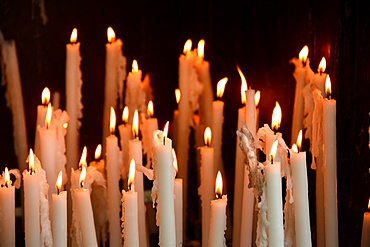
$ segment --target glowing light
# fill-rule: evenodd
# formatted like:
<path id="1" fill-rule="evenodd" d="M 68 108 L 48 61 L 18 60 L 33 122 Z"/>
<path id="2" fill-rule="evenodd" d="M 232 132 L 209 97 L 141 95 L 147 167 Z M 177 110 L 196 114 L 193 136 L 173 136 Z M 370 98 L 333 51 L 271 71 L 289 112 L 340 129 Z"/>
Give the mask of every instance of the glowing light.
<path id="1" fill-rule="evenodd" d="M 164 139 L 167 138 L 168 134 L 169 126 L 169 121 L 167 121 L 165 127 L 164 128 L 163 135 Z"/>
<path id="2" fill-rule="evenodd" d="M 271 126 L 274 131 L 274 129 L 277 130 L 280 126 L 281 122 L 282 114 L 281 108 L 278 102 L 276 102 L 276 105 L 273 111 L 272 118 L 272 122 Z"/>
<path id="3" fill-rule="evenodd" d="M 223 94 L 224 94 L 225 86 L 228 80 L 228 78 L 226 77 L 222 79 L 217 83 L 217 96 L 218 98 L 222 98 Z"/>
<path id="4" fill-rule="evenodd" d="M 188 39 L 185 44 L 184 46 L 183 53 L 186 54 L 191 51 L 192 46 L 192 42 L 191 39 Z"/>
<path id="5" fill-rule="evenodd" d="M 323 57 L 319 64 L 318 68 L 318 72 L 320 73 L 324 73 L 326 68 L 326 61 L 325 57 Z"/>
<path id="6" fill-rule="evenodd" d="M 308 55 L 309 50 L 307 45 L 305 45 L 302 49 L 299 54 L 299 60 L 303 62 L 304 63 L 306 63 Z"/>
<path id="7" fill-rule="evenodd" d="M 153 103 L 151 100 L 148 102 L 147 111 L 148 115 L 150 118 L 153 117 L 154 113 L 154 108 Z"/>
<path id="8" fill-rule="evenodd" d="M 298 153 L 298 151 L 299 153 L 298 148 L 296 144 L 293 144 L 291 149 L 292 149 L 294 153 Z"/>
<path id="9" fill-rule="evenodd" d="M 255 106 L 256 108 L 259 104 L 261 95 L 260 97 L 261 94 L 260 91 L 257 91 L 255 94 L 254 101 L 255 99 Z"/>
<path id="10" fill-rule="evenodd" d="M 205 59 L 204 58 L 204 52 L 205 42 L 203 39 L 199 41 L 198 44 L 198 48 L 197 50 L 198 54 L 198 58 L 201 60 Z"/>
<path id="11" fill-rule="evenodd" d="M 8 169 L 9 168 L 5 167 L 4 182 L 6 187 L 10 187 L 11 185 L 10 175 L 9 174 Z"/>
<path id="12" fill-rule="evenodd" d="M 87 154 L 87 150 L 86 146 L 83 148 L 83 152 L 82 152 L 80 160 L 79 165 L 80 168 L 86 166 L 87 166 L 87 160 L 86 162 Z"/>
<path id="13" fill-rule="evenodd" d="M 34 156 L 33 151 L 34 150 L 30 149 L 29 156 L 29 171 L 31 175 L 33 172 L 35 172 L 34 160 Z"/>
<path id="14" fill-rule="evenodd" d="M 56 187 L 59 195 L 59 193 L 60 189 L 61 191 L 62 185 L 62 171 L 60 171 L 58 175 L 57 181 L 56 183 Z"/>
<path id="15" fill-rule="evenodd" d="M 300 149 L 302 144 L 302 137 L 303 139 L 302 135 L 303 137 L 302 130 L 300 130 L 297 138 L 297 143 L 296 141 L 298 149 Z"/>
<path id="16" fill-rule="evenodd" d="M 270 153 L 271 160 L 274 160 L 276 156 L 276 153 L 278 144 L 278 140 L 275 140 L 271 148 Z"/>
<path id="17" fill-rule="evenodd" d="M 216 179 L 216 184 L 215 188 L 216 196 L 217 199 L 221 199 L 222 198 L 223 182 L 222 178 L 221 173 L 222 172 L 218 171 Z"/>
<path id="18" fill-rule="evenodd" d="M 113 135 L 115 131 L 116 121 L 116 117 L 115 112 L 113 107 L 110 107 L 110 133 Z"/>
<path id="19" fill-rule="evenodd" d="M 84 188 L 84 184 L 86 177 L 86 166 L 83 166 L 80 174 L 79 182 L 82 188 L 83 186 Z"/>
<path id="20" fill-rule="evenodd" d="M 70 41 L 70 43 L 76 43 L 77 39 L 77 30 L 78 29 L 74 28 L 71 34 Z"/>
<path id="21" fill-rule="evenodd" d="M 131 191 L 135 191 L 134 185 L 135 173 L 136 168 L 136 164 L 134 159 L 131 159 L 129 169 L 128 186 L 128 187 Z"/>
<path id="22" fill-rule="evenodd" d="M 136 60 L 133 60 L 132 66 L 132 70 L 133 74 L 134 72 L 138 72 L 138 64 Z"/>
<path id="23" fill-rule="evenodd" d="M 369 198 L 368 209 L 369 211 L 370 209 L 370 200 Z"/>
<path id="24" fill-rule="evenodd" d="M 172 149 L 173 163 L 173 165 L 176 171 L 177 174 L 178 171 L 178 165 L 176 153 L 173 147 Z"/>
<path id="25" fill-rule="evenodd" d="M 50 91 L 48 87 L 45 87 L 42 92 L 42 97 L 41 95 L 42 103 L 42 104 L 46 106 L 47 105 L 49 104 L 50 100 Z"/>
<path id="26" fill-rule="evenodd" d="M 48 106 L 45 119 L 45 127 L 48 128 L 49 128 L 51 124 L 52 112 L 51 103 L 49 103 Z"/>
<path id="27" fill-rule="evenodd" d="M 207 127 L 204 132 L 204 141 L 206 146 L 210 146 L 212 137 L 212 132 L 210 127 Z"/>
<path id="28" fill-rule="evenodd" d="M 325 90 L 327 95 L 330 96 L 332 92 L 331 87 L 331 82 L 330 77 L 328 74 L 326 77 L 325 88 Z"/>
<path id="29" fill-rule="evenodd" d="M 110 27 L 108 27 L 107 32 L 108 42 L 110 42 L 110 43 L 115 41 L 116 39 L 116 38 L 114 30 Z"/>
<path id="30" fill-rule="evenodd" d="M 177 105 L 180 101 L 181 97 L 181 93 L 180 89 L 175 89 L 175 93 L 176 101 Z"/>
<path id="31" fill-rule="evenodd" d="M 245 91 L 247 90 L 247 83 L 245 78 L 241 70 L 240 69 L 240 68 L 237 64 L 237 69 L 242 81 L 241 90 L 241 94 L 242 104 L 246 104 L 246 95 Z"/>
<path id="32" fill-rule="evenodd" d="M 95 151 L 95 155 L 94 156 L 95 160 L 99 160 L 101 156 L 102 149 L 102 145 L 100 144 L 99 143 Z"/>
<path id="33" fill-rule="evenodd" d="M 128 121 L 129 114 L 129 110 L 128 106 L 125 106 L 123 111 L 122 118 L 123 123 L 126 124 Z"/>
<path id="34" fill-rule="evenodd" d="M 68 123 L 63 123 L 62 127 L 65 129 L 69 128 L 68 127 Z"/>
<path id="35" fill-rule="evenodd" d="M 135 139 L 138 138 L 139 130 L 139 123 L 138 112 L 139 111 L 135 110 L 133 118 L 132 132 Z"/>

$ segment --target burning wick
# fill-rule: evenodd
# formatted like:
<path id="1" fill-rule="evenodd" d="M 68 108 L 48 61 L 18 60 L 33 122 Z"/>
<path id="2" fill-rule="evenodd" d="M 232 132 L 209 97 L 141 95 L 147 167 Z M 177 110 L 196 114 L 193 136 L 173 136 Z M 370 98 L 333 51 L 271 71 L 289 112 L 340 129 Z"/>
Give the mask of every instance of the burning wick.
<path id="1" fill-rule="evenodd" d="M 166 139 L 168 134 L 169 122 L 170 121 L 167 121 L 165 127 L 164 126 L 163 137 L 163 144 L 165 147 L 166 143 Z"/>

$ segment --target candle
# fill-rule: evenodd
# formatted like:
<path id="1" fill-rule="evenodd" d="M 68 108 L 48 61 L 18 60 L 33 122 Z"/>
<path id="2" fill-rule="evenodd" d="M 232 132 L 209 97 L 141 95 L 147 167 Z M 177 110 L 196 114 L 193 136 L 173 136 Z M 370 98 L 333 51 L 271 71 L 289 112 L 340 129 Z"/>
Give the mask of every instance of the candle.
<path id="1" fill-rule="evenodd" d="M 99 143 L 96 149 L 94 155 L 95 161 L 90 162 L 90 166 L 95 167 L 98 171 L 104 175 L 105 173 L 105 161 L 103 159 L 99 159 L 101 158 L 102 149 L 102 145 L 100 144 Z"/>
<path id="2" fill-rule="evenodd" d="M 208 246 L 210 223 L 210 204 L 212 200 L 213 196 L 213 188 L 215 176 L 214 175 L 214 148 L 210 147 L 212 136 L 212 131 L 208 126 L 204 132 L 204 138 L 205 146 L 199 148 L 201 157 L 200 174 L 200 188 L 199 192 L 201 198 L 202 216 L 202 246 Z"/>
<path id="3" fill-rule="evenodd" d="M 364 215 L 363 219 L 362 236 L 361 243 L 361 247 L 366 247 L 370 246 L 370 212 L 365 212 Z M 368 210 L 370 210 L 370 200 L 369 198 Z"/>
<path id="4" fill-rule="evenodd" d="M 175 215 L 176 235 L 176 246 L 179 247 L 183 246 L 183 206 L 182 201 L 183 193 L 182 189 L 183 181 L 181 178 L 175 178 L 174 192 L 175 198 L 174 205 L 175 203 Z M 173 163 L 173 165 L 177 174 L 178 170 L 177 159 L 176 154 L 174 149 L 172 149 Z"/>
<path id="5" fill-rule="evenodd" d="M 281 122 L 282 114 L 281 108 L 278 102 L 276 102 L 276 104 L 272 114 L 272 122 L 271 124 L 272 130 L 277 130 L 280 126 Z M 275 141 L 276 140 L 276 136 L 274 132 L 270 130 L 266 132 L 266 152 L 265 150 L 266 158 L 268 161 L 271 156 L 267 154 L 269 154 L 271 153 L 271 149 L 272 145 Z M 264 126 L 267 127 L 269 126 Z"/>
<path id="6" fill-rule="evenodd" d="M 278 142 L 276 139 L 271 147 L 269 163 L 265 166 L 266 176 L 266 181 L 267 189 L 266 187 L 268 211 L 267 212 L 267 218 L 270 224 L 267 229 L 268 231 L 268 242 L 270 247 L 279 246 L 284 247 L 284 234 L 283 219 L 282 196 L 281 171 L 280 172 L 281 166 L 279 161 L 275 161 L 276 153 Z"/>
<path id="7" fill-rule="evenodd" d="M 140 242 L 140 246 L 147 246 L 146 214 L 145 213 L 146 211 L 144 199 L 144 187 L 143 172 L 135 172 L 135 177 L 134 181 L 135 189 L 137 192 L 137 200 L 138 210 L 139 214 L 138 215 Z M 128 154 L 129 160 L 134 159 L 136 166 L 142 166 L 142 143 L 139 139 L 139 125 L 138 112 L 139 111 L 135 110 L 133 118 L 132 130 L 133 134 L 133 139 L 129 141 L 129 156 Z"/>
<path id="8" fill-rule="evenodd" d="M 153 118 L 154 113 L 154 109 L 153 102 L 149 101 L 147 109 L 147 111 L 149 118 L 143 120 L 143 124 L 141 126 L 143 137 L 143 146 L 144 154 L 146 154 L 147 158 L 147 167 L 151 166 L 153 162 L 153 151 L 152 153 L 153 145 L 153 140 L 152 142 L 153 136 L 153 131 L 154 131 L 158 129 L 158 120 L 157 118 Z"/>
<path id="9" fill-rule="evenodd" d="M 41 99 L 42 104 L 37 106 L 37 110 L 36 127 L 35 139 L 34 146 L 36 156 L 40 157 L 40 137 L 38 131 L 38 126 L 40 126 L 44 127 L 45 125 L 45 119 L 48 107 L 48 105 L 50 101 L 50 92 L 49 88 L 45 87 L 42 92 Z"/>
<path id="10" fill-rule="evenodd" d="M 298 136 L 297 145 L 293 144 L 292 151 L 294 152 L 290 152 L 290 157 L 291 167 L 293 179 L 293 189 L 295 221 L 296 246 L 312 246 L 311 238 L 310 219 L 309 211 L 308 190 L 307 172 L 306 161 L 306 152 L 298 152 L 298 148 L 301 146 L 302 140 L 302 129 Z"/>
<path id="11" fill-rule="evenodd" d="M 25 232 L 25 242 L 26 246 L 41 246 L 40 225 L 40 203 L 39 180 L 39 176 L 38 171 L 35 170 L 34 161 L 34 156 L 31 148 L 29 158 L 29 170 L 24 170 L 23 174 L 24 184 L 24 210 Z"/>
<path id="12" fill-rule="evenodd" d="M 77 206 L 77 210 L 79 219 L 82 237 L 82 247 L 91 247 L 98 246 L 97 241 L 94 222 L 89 190 L 84 188 L 84 182 L 86 175 L 86 166 L 83 166 L 80 176 L 80 188 L 76 188 L 74 191 L 74 198 L 75 198 L 74 202 Z"/>
<path id="13" fill-rule="evenodd" d="M 338 240 L 337 195 L 337 165 L 336 134 L 336 101 L 331 98 L 331 84 L 329 75 L 326 76 L 326 88 L 328 99 L 323 99 L 323 153 L 324 161 L 323 165 L 324 183 L 324 202 L 325 224 L 325 246 L 338 246 Z"/>
<path id="14" fill-rule="evenodd" d="M 129 140 L 133 139 L 132 138 L 132 129 L 131 125 L 127 124 L 128 123 L 129 111 L 129 107 L 125 106 L 123 111 L 122 118 L 123 124 L 119 125 L 118 127 L 120 135 L 120 141 L 122 153 L 123 170 L 122 172 L 123 178 L 126 178 L 127 176 L 129 162 L 128 153 L 129 147 L 128 149 L 129 144 Z"/>
<path id="15" fill-rule="evenodd" d="M 143 112 L 145 107 L 145 93 L 141 91 L 142 75 L 142 71 L 138 69 L 138 64 L 136 60 L 133 60 L 132 67 L 132 71 L 128 73 L 127 80 L 126 93 L 125 102 L 129 109 L 129 123 L 131 123 L 133 119 L 133 115 L 134 111 L 138 109 L 141 112 Z"/>
<path id="16" fill-rule="evenodd" d="M 226 246 L 225 236 L 224 238 L 227 223 L 226 214 L 227 199 L 227 195 L 222 195 L 222 179 L 220 171 L 218 171 L 216 181 L 216 199 L 211 201 L 211 213 L 210 220 L 209 237 L 208 246 L 217 247 L 222 247 Z"/>
<path id="17" fill-rule="evenodd" d="M 154 161 L 153 170 L 154 168 L 154 177 L 153 192 L 156 196 L 157 206 L 157 221 L 159 228 L 159 245 L 163 247 L 171 247 L 176 246 L 176 230 L 175 223 L 174 200 L 174 184 L 175 170 L 173 166 L 172 147 L 172 139 L 167 138 L 168 128 L 168 121 L 163 132 L 158 130 L 153 133 Z"/>
<path id="18" fill-rule="evenodd" d="M 134 159 L 131 159 L 129 171 L 128 186 L 128 191 L 122 191 L 122 213 L 124 242 L 124 246 L 129 247 L 137 247 L 141 246 L 139 243 L 139 234 L 138 211 L 138 194 L 135 190 L 134 180 L 135 180 L 135 169 L 136 164 Z"/>
<path id="19" fill-rule="evenodd" d="M 78 120 L 82 118 L 82 112 L 83 106 L 81 101 L 82 95 L 81 91 L 83 82 L 82 81 L 82 75 L 80 67 L 81 63 L 80 44 L 77 40 L 77 30 L 78 29 L 74 28 L 71 35 L 70 39 L 70 43 L 66 45 L 66 110 L 70 116 L 70 120 L 67 133 L 66 140 L 67 168 L 67 172 L 69 173 L 71 168 L 77 166 L 79 159 L 78 151 L 79 153 L 79 142 L 80 138 L 79 134 L 79 130 L 81 126 L 81 121 Z"/>
<path id="20" fill-rule="evenodd" d="M 306 84 L 306 72 L 307 68 L 306 63 L 308 63 L 308 47 L 304 46 L 299 54 L 299 59 L 293 58 L 290 62 L 295 65 L 295 70 L 293 74 L 296 81 L 295 95 L 293 113 L 291 139 L 293 144 L 296 141 L 299 130 L 303 128 L 304 106 L 304 102 L 302 92 L 303 89 Z"/>
<path id="21" fill-rule="evenodd" d="M 224 116 L 223 118 L 224 102 L 220 100 L 222 98 L 224 91 L 228 78 L 226 77 L 225 77 L 218 82 L 217 87 L 217 94 L 218 100 L 212 102 L 212 121 L 213 139 L 212 146 L 214 149 L 214 166 L 216 170 L 222 170 L 223 168 L 222 151 L 221 152 L 222 142 L 222 131 Z"/>
<path id="22" fill-rule="evenodd" d="M 173 114 L 172 129 L 172 138 L 175 145 L 177 145 L 178 141 L 177 142 L 178 126 L 179 109 L 175 109 Z M 181 92 L 179 88 L 175 89 L 175 96 L 177 105 L 179 104 L 181 97 Z"/>
<path id="23" fill-rule="evenodd" d="M 118 139 L 114 134 L 116 122 L 115 110 L 111 106 L 110 123 L 110 128 L 111 134 L 106 138 L 106 142 L 107 148 L 106 147 L 107 180 L 108 202 L 108 208 L 109 230 L 109 238 L 110 246 L 122 246 L 122 240 L 120 226 L 120 197 L 121 199 L 119 188 L 119 156 Z"/>
<path id="24" fill-rule="evenodd" d="M 103 143 L 105 143 L 105 138 L 109 135 L 110 131 L 109 124 L 110 106 L 116 106 L 117 99 L 121 99 L 123 91 L 123 82 L 126 76 L 126 58 L 122 54 L 122 47 L 123 43 L 120 39 L 116 39 L 115 33 L 110 26 L 107 30 L 108 42 L 106 45 L 106 53 L 105 76 L 104 103 L 103 126 Z M 105 147 L 105 145 L 102 146 Z"/>
<path id="25" fill-rule="evenodd" d="M 58 177 L 56 184 L 57 192 L 52 194 L 52 227 L 53 239 L 54 247 L 63 247 L 67 246 L 67 191 L 62 191 L 62 171 L 60 171 Z"/>
<path id="26" fill-rule="evenodd" d="M 5 167 L 5 172 L 3 175 L 3 184 L 0 184 L 0 211 L 1 217 L 0 228 L 0 232 L 1 246 L 8 246 L 10 247 L 15 246 L 15 212 L 14 187 L 12 184 L 7 167 Z"/>
<path id="27" fill-rule="evenodd" d="M 256 117 L 256 129 L 260 128 L 259 127 L 259 107 L 258 107 L 260 100 L 260 91 L 258 90 L 255 94 L 255 104 L 256 112 L 255 117 L 256 115 L 255 119 Z"/>
<path id="28" fill-rule="evenodd" d="M 327 74 L 325 72 L 324 74 L 326 67 L 326 61 L 325 57 L 322 57 L 318 67 L 318 73 L 315 73 L 315 75 L 309 66 L 308 65 L 307 71 L 308 69 L 309 76 L 308 80 L 316 86 L 321 92 L 323 96 L 326 96 L 325 83 Z"/>

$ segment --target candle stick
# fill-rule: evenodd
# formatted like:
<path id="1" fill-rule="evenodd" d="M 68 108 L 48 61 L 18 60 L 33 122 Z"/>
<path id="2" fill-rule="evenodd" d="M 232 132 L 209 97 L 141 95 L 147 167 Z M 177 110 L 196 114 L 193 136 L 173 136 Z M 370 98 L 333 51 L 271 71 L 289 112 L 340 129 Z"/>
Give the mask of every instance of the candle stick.
<path id="1" fill-rule="evenodd" d="M 141 246 L 139 243 L 139 233 L 138 210 L 138 194 L 135 190 L 135 184 L 134 186 L 136 164 L 134 159 L 131 159 L 129 171 L 128 186 L 128 191 L 122 191 L 122 213 L 124 242 L 124 246 L 129 247 L 137 247 Z"/>
<path id="2" fill-rule="evenodd" d="M 274 108 L 272 116 L 272 121 L 271 126 L 272 130 L 277 130 L 280 126 L 281 122 L 282 114 L 281 108 L 278 102 L 276 102 L 275 108 Z M 274 132 L 272 131 L 270 131 L 266 133 L 266 152 L 265 150 L 266 158 L 268 161 L 271 156 L 267 154 L 269 154 L 271 153 L 271 149 L 272 145 L 275 141 L 276 140 L 276 136 Z"/>
<path id="3" fill-rule="evenodd" d="M 132 67 L 132 71 L 128 73 L 127 80 L 126 93 L 125 102 L 129 109 L 129 115 L 128 122 L 131 123 L 133 119 L 133 115 L 135 110 L 139 110 L 140 112 L 144 112 L 145 107 L 145 103 L 146 97 L 144 91 L 143 93 L 141 89 L 142 79 L 142 71 L 138 69 L 138 64 L 136 60 L 133 60 Z"/>
<path id="4" fill-rule="evenodd" d="M 147 111 L 149 118 L 143 120 L 143 124 L 141 126 L 142 131 L 143 135 L 143 148 L 144 152 L 147 156 L 147 167 L 151 166 L 153 162 L 153 151 L 152 153 L 153 145 L 153 140 L 152 142 L 153 136 L 153 131 L 157 130 L 158 128 L 158 120 L 157 118 L 153 118 L 154 113 L 154 109 L 153 102 L 149 100 Z"/>
<path id="5" fill-rule="evenodd" d="M 222 195 L 222 179 L 220 171 L 218 171 L 216 181 L 216 200 L 211 200 L 211 213 L 210 220 L 209 237 L 208 246 L 217 247 L 222 247 L 226 246 L 225 235 L 226 226 L 227 222 L 226 217 L 227 195 Z"/>
<path id="6" fill-rule="evenodd" d="M 202 214 L 201 212 L 202 218 L 202 246 L 207 246 L 209 240 L 210 218 L 210 204 L 212 200 L 214 191 L 213 192 L 214 178 L 214 148 L 210 147 L 212 136 L 212 131 L 208 126 L 204 132 L 204 138 L 205 146 L 199 148 L 201 157 L 200 176 L 200 187 L 199 192 L 201 198 Z"/>
<path id="7" fill-rule="evenodd" d="M 363 219 L 362 236 L 361 243 L 361 247 L 365 247 L 370 246 L 370 212 L 365 212 L 364 215 Z M 370 200 L 369 198 L 368 209 L 369 211 L 370 209 Z"/>
<path id="8" fill-rule="evenodd" d="M 173 114 L 172 129 L 172 138 L 175 145 L 176 146 L 178 142 L 177 140 L 178 128 L 179 123 L 178 122 L 179 114 L 179 110 L 177 109 L 175 109 Z M 179 88 L 175 89 L 175 96 L 177 105 L 179 104 L 181 97 L 181 92 Z"/>
<path id="9" fill-rule="evenodd" d="M 132 138 L 132 128 L 131 124 L 128 124 L 129 110 L 128 106 L 125 106 L 122 114 L 122 118 L 123 124 L 122 124 L 118 126 L 120 137 L 120 141 L 122 153 L 123 170 L 122 173 L 124 179 L 127 178 L 127 175 L 129 163 L 128 153 L 129 147 L 129 142 Z"/>
<path id="10" fill-rule="evenodd" d="M 36 156 L 41 157 L 40 154 L 40 138 L 38 130 L 38 126 L 44 127 L 45 125 L 45 119 L 48 107 L 48 105 L 50 101 L 50 92 L 49 88 L 45 87 L 42 92 L 41 99 L 42 104 L 37 106 L 37 110 L 36 127 L 35 140 L 34 144 L 35 152 Z"/>
<path id="11" fill-rule="evenodd" d="M 16 246 L 15 243 L 15 209 L 14 190 L 15 186 L 12 185 L 12 181 L 10 179 L 9 172 L 7 167 L 5 167 L 5 171 L 3 174 L 3 184 L 0 184 L 0 212 L 1 216 L 0 227 L 0 232 L 1 246 L 10 246 L 8 247 Z"/>
<path id="12" fill-rule="evenodd" d="M 183 180 L 180 178 L 175 178 L 174 190 L 175 200 L 174 202 L 175 206 L 175 214 L 176 234 L 176 247 L 180 247 L 183 246 L 183 206 L 182 201 L 183 193 L 182 188 Z M 177 174 L 178 170 L 177 159 L 176 154 L 174 149 L 172 149 L 173 163 L 173 165 Z"/>
<path id="13" fill-rule="evenodd" d="M 63 247 L 67 246 L 67 191 L 62 191 L 62 171 L 60 171 L 58 177 L 56 184 L 57 192 L 52 194 L 52 222 L 53 242 L 55 247 Z"/>

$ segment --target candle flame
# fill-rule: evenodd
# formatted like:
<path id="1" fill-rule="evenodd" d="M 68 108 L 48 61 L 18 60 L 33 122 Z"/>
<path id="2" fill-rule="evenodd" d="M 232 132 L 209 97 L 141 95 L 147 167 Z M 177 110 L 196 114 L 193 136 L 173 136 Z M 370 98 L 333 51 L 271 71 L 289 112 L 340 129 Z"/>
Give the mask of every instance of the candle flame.
<path id="1" fill-rule="evenodd" d="M 87 154 L 87 148 L 88 147 L 84 146 L 83 151 L 81 155 L 80 161 L 79 163 L 79 167 L 82 167 L 87 166 L 87 160 L 86 162 Z"/>
<path id="2" fill-rule="evenodd" d="M 259 90 L 255 93 L 254 101 L 255 99 L 255 106 L 256 108 L 259 104 L 260 100 L 261 95 L 260 97 L 261 94 Z"/>
<path id="3" fill-rule="evenodd" d="M 134 159 L 132 158 L 130 162 L 129 171 L 128 184 L 128 188 L 132 191 L 134 191 L 134 182 L 135 176 L 136 164 Z"/>
<path id="4" fill-rule="evenodd" d="M 96 160 L 100 159 L 102 150 L 102 145 L 100 144 L 99 143 L 95 151 L 95 157 L 94 155 L 95 159 Z"/>
<path id="5" fill-rule="evenodd" d="M 293 144 L 291 149 L 292 149 L 294 153 L 298 153 L 299 152 L 298 149 L 297 145 L 295 143 Z"/>
<path id="6" fill-rule="evenodd" d="M 168 134 L 169 126 L 169 121 L 167 121 L 165 127 L 164 128 L 163 135 L 164 139 L 167 138 Z"/>
<path id="7" fill-rule="evenodd" d="M 242 81 L 241 90 L 241 94 L 242 104 L 246 104 L 246 96 L 245 92 L 247 89 L 247 83 L 245 77 L 240 69 L 240 68 L 237 64 L 237 69 Z"/>
<path id="8" fill-rule="evenodd" d="M 71 34 L 70 41 L 70 43 L 76 43 L 77 39 L 77 30 L 78 29 L 74 28 Z"/>
<path id="9" fill-rule="evenodd" d="M 302 145 L 302 141 L 303 137 L 302 139 L 303 133 L 302 135 L 302 130 L 300 130 L 297 138 L 297 145 L 298 149 L 300 149 Z"/>
<path id="10" fill-rule="evenodd" d="M 210 146 L 212 137 L 212 132 L 210 127 L 207 127 L 204 132 L 204 141 L 206 146 Z"/>
<path id="11" fill-rule="evenodd" d="M 192 45 L 192 40 L 190 39 L 188 39 L 185 44 L 184 46 L 183 53 L 186 54 L 191 51 Z"/>
<path id="12" fill-rule="evenodd" d="M 368 209 L 369 211 L 370 209 L 370 200 L 369 198 Z"/>
<path id="13" fill-rule="evenodd" d="M 299 54 L 299 60 L 303 62 L 304 64 L 307 60 L 309 50 L 307 45 L 305 45 L 302 49 Z"/>
<path id="14" fill-rule="evenodd" d="M 225 86 L 228 80 L 228 78 L 226 77 L 222 79 L 217 83 L 217 96 L 218 98 L 222 98 L 223 94 L 224 94 Z"/>
<path id="15" fill-rule="evenodd" d="M 154 108 L 153 103 L 151 100 L 148 102 L 147 111 L 148 115 L 150 118 L 153 117 L 154 113 Z"/>
<path id="16" fill-rule="evenodd" d="M 60 171 L 58 175 L 57 182 L 56 183 L 56 187 L 58 191 L 60 191 L 62 187 L 62 171 Z"/>
<path id="17" fill-rule="evenodd" d="M 216 198 L 220 199 L 222 197 L 223 183 L 221 173 L 222 172 L 218 171 L 216 179 L 216 184 L 215 188 Z"/>
<path id="18" fill-rule="evenodd" d="M 9 168 L 5 167 L 5 171 L 4 178 L 5 186 L 7 187 L 11 186 L 11 182 L 10 177 L 8 170 L 8 169 Z"/>
<path id="19" fill-rule="evenodd" d="M 86 166 L 83 166 L 80 174 L 79 182 L 82 188 L 83 186 L 84 188 L 84 184 L 86 177 Z"/>
<path id="20" fill-rule="evenodd" d="M 320 73 L 324 73 L 326 68 L 326 61 L 325 57 L 323 57 L 319 64 L 318 68 L 318 72 Z"/>
<path id="21" fill-rule="evenodd" d="M 108 42 L 110 42 L 110 43 L 115 41 L 116 39 L 114 30 L 110 27 L 108 27 L 107 32 Z"/>
<path id="22" fill-rule="evenodd" d="M 68 127 L 68 123 L 63 123 L 62 127 L 65 129 L 69 128 Z"/>
<path id="23" fill-rule="evenodd" d="M 49 128 L 51 124 L 52 112 L 51 103 L 49 103 L 48 106 L 46 115 L 45 120 L 45 127 L 48 128 Z"/>
<path id="24" fill-rule="evenodd" d="M 110 107 L 110 133 L 113 135 L 115 131 L 116 121 L 116 117 L 115 112 L 113 107 Z"/>
<path id="25" fill-rule="evenodd" d="M 204 49 L 205 43 L 204 39 L 201 39 L 198 43 L 198 47 L 197 51 L 198 53 L 198 58 L 201 60 L 205 59 L 204 58 Z"/>
<path id="26" fill-rule="evenodd" d="M 42 92 L 42 97 L 41 95 L 42 103 L 42 104 L 46 106 L 47 105 L 49 104 L 50 100 L 50 91 L 48 87 L 45 87 Z"/>
<path id="27" fill-rule="evenodd" d="M 139 68 L 138 70 L 138 65 L 137 60 L 133 60 L 132 67 L 132 72 L 135 73 L 133 72 L 138 72 Z"/>
<path id="28" fill-rule="evenodd" d="M 178 167 L 177 156 L 174 148 L 172 148 L 173 165 L 177 174 L 178 171 Z"/>
<path id="29" fill-rule="evenodd" d="M 138 138 L 139 130 L 139 123 L 138 112 L 136 109 L 134 113 L 133 120 L 132 131 L 134 138 Z"/>
<path id="30" fill-rule="evenodd" d="M 34 156 L 33 151 L 34 150 L 30 149 L 29 156 L 29 170 L 31 174 L 35 171 L 34 162 Z"/>
<path id="31" fill-rule="evenodd" d="M 128 121 L 129 114 L 129 110 L 128 106 L 125 106 L 123 112 L 122 116 L 122 120 L 124 123 L 125 125 Z"/>
<path id="32" fill-rule="evenodd" d="M 278 144 L 278 140 L 275 140 L 271 148 L 270 153 L 270 157 L 272 157 L 271 161 L 272 160 L 274 160 L 276 156 L 277 148 Z"/>
<path id="33" fill-rule="evenodd" d="M 326 77 L 325 86 L 325 90 L 327 95 L 331 95 L 332 92 L 331 87 L 331 82 L 330 77 L 328 74 Z"/>
<path id="34" fill-rule="evenodd" d="M 176 101 L 177 105 L 180 101 L 181 97 L 181 93 L 180 89 L 176 88 L 178 89 L 175 89 L 175 93 Z"/>
<path id="35" fill-rule="evenodd" d="M 276 105 L 273 111 L 272 118 L 272 123 L 271 125 L 272 129 L 273 129 L 277 130 L 280 126 L 281 122 L 282 114 L 281 108 L 278 102 L 276 102 Z"/>

